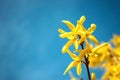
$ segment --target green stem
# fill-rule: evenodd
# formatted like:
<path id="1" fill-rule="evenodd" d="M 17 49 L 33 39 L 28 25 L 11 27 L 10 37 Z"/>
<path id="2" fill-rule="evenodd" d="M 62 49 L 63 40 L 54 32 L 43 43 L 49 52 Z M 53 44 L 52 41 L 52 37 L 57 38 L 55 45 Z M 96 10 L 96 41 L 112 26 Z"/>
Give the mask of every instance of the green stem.
<path id="1" fill-rule="evenodd" d="M 90 70 L 89 69 L 89 63 L 88 58 L 85 54 L 84 57 L 86 65 L 85 63 L 85 65 L 87 69 L 88 76 L 89 80 L 91 80 Z M 83 44 L 82 42 L 81 46 L 83 50 L 84 49 Z"/>

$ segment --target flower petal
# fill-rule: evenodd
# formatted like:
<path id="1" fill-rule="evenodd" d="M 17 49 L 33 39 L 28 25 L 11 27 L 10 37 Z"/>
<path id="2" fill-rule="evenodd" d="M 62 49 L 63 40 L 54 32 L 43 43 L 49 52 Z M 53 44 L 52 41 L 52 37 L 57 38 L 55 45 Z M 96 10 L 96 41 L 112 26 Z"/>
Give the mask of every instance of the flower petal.
<path id="1" fill-rule="evenodd" d="M 59 27 L 58 32 L 63 33 L 67 33 L 65 31 L 60 28 Z"/>
<path id="2" fill-rule="evenodd" d="M 120 45 L 120 35 L 114 34 L 113 37 L 113 39 L 111 40 L 115 46 L 116 46 Z"/>
<path id="3" fill-rule="evenodd" d="M 96 43 L 98 46 L 99 44 L 99 42 L 94 35 L 89 35 L 88 38 L 92 41 Z"/>
<path id="4" fill-rule="evenodd" d="M 81 61 L 84 56 L 86 51 L 84 50 L 86 49 L 82 50 L 81 49 L 79 56 L 79 60 Z"/>
<path id="5" fill-rule="evenodd" d="M 81 65 L 81 63 L 78 63 L 76 67 L 76 71 L 79 76 L 80 76 L 82 70 Z"/>
<path id="6" fill-rule="evenodd" d="M 76 60 L 77 59 L 77 55 L 76 55 L 73 53 L 68 49 L 67 52 L 73 60 Z"/>
<path id="7" fill-rule="evenodd" d="M 94 53 L 100 49 L 102 49 L 104 47 L 108 47 L 110 45 L 108 43 L 104 43 L 100 45 L 99 45 L 96 47 L 92 49 L 92 53 Z"/>
<path id="8" fill-rule="evenodd" d="M 83 24 L 85 22 L 86 18 L 85 16 L 82 16 L 79 21 Z"/>
<path id="9" fill-rule="evenodd" d="M 78 44 L 79 46 L 77 38 L 74 42 L 75 49 L 77 50 L 78 48 Z"/>
<path id="10" fill-rule="evenodd" d="M 75 27 L 70 21 L 63 20 L 62 22 L 66 24 L 71 31 L 72 31 L 76 28 Z"/>
<path id="11" fill-rule="evenodd" d="M 88 28 L 87 33 L 87 35 L 89 35 L 94 32 L 95 28 L 96 30 L 96 25 L 95 24 L 91 24 L 91 26 L 92 27 Z"/>
<path id="12" fill-rule="evenodd" d="M 90 49 L 92 49 L 90 45 L 87 40 L 85 40 L 86 46 L 85 50 L 84 48 L 85 52 L 85 53 L 89 54 L 93 51 Z"/>
<path id="13" fill-rule="evenodd" d="M 82 16 L 77 22 L 76 31 L 77 31 L 81 30 L 86 31 L 85 27 L 83 26 L 83 22 L 84 23 L 86 19 L 85 16 Z"/>
<path id="14" fill-rule="evenodd" d="M 62 51 L 62 53 L 65 53 L 70 46 L 72 45 L 73 41 L 74 40 L 70 40 L 63 46 Z"/>
<path id="15" fill-rule="evenodd" d="M 77 65 L 77 63 L 78 62 L 74 61 L 70 63 L 64 72 L 64 75 L 73 67 Z"/>
<path id="16" fill-rule="evenodd" d="M 91 79 L 94 80 L 96 80 L 96 76 L 95 73 L 92 73 L 91 75 Z"/>
<path id="17" fill-rule="evenodd" d="M 59 37 L 64 38 L 65 38 L 65 36 L 69 39 L 74 39 L 73 35 L 70 34 L 72 33 L 68 33 L 63 30 L 60 28 L 59 27 L 58 32 L 62 33 L 59 35 Z M 67 35 L 69 36 L 66 36 Z"/>
<path id="18" fill-rule="evenodd" d="M 59 37 L 64 38 L 71 36 L 72 36 L 73 33 L 72 32 L 69 32 L 61 34 L 60 33 Z"/>

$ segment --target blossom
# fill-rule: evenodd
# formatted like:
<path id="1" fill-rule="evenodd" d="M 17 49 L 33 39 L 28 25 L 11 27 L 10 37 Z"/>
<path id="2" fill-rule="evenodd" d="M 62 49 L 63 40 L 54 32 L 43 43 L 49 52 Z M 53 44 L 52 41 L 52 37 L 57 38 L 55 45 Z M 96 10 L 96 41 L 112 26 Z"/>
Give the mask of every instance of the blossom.
<path id="1" fill-rule="evenodd" d="M 76 66 L 76 71 L 78 75 L 80 75 L 82 70 L 81 65 L 81 60 L 80 59 L 77 55 L 73 54 L 68 48 L 67 52 L 73 60 L 68 66 L 64 72 L 64 75 L 72 68 Z"/>
<path id="2" fill-rule="evenodd" d="M 66 24 L 71 31 L 69 32 L 67 32 L 63 30 L 60 28 L 59 27 L 58 32 L 62 33 L 59 35 L 61 38 L 65 38 L 69 39 L 67 43 L 63 46 L 62 51 L 62 53 L 64 53 L 68 50 L 66 49 L 70 49 L 68 48 L 73 44 L 74 44 L 76 51 L 78 48 L 78 46 L 88 38 L 92 41 L 96 43 L 97 44 L 99 44 L 98 40 L 96 39 L 94 35 L 92 35 L 92 34 L 96 28 L 96 25 L 95 24 L 91 24 L 90 29 L 89 27 L 87 31 L 83 25 L 83 23 L 84 23 L 86 19 L 85 16 L 83 16 L 77 21 L 77 25 L 76 26 L 71 23 L 70 21 L 65 20 L 61 21 Z"/>
<path id="3" fill-rule="evenodd" d="M 120 78 L 120 68 L 119 70 L 120 66 L 120 65 L 109 65 L 111 64 L 107 65 L 107 70 L 103 76 L 102 75 L 102 80 L 108 80 L 106 79 L 113 80 L 119 80 Z"/>
<path id="4" fill-rule="evenodd" d="M 91 80 L 96 80 L 96 76 L 95 73 L 91 73 Z"/>
<path id="5" fill-rule="evenodd" d="M 109 43 L 103 43 L 91 49 L 91 53 L 89 55 L 89 63 L 90 61 L 89 66 L 93 67 L 97 67 L 99 65 L 103 62 L 104 62 L 105 58 L 110 54 L 109 49 L 110 46 Z"/>
<path id="6" fill-rule="evenodd" d="M 112 41 L 115 46 L 120 46 L 120 35 L 118 35 L 114 34 Z"/>

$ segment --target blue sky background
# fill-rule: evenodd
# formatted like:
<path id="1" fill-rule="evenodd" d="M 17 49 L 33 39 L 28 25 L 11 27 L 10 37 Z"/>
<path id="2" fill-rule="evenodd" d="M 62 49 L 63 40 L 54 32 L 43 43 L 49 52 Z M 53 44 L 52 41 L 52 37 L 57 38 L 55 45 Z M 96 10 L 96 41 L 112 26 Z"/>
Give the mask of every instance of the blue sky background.
<path id="1" fill-rule="evenodd" d="M 96 23 L 97 27 L 96 32 L 95 30 L 94 34 L 101 42 L 104 41 L 109 41 L 113 34 L 115 33 L 120 34 L 120 1 L 118 0 L 0 0 L 0 80 L 70 80 L 69 76 L 67 73 L 64 77 L 63 74 L 64 71 L 68 65 L 72 60 L 70 58 L 67 54 L 63 55 L 61 51 L 62 46 L 66 43 L 67 39 L 62 39 L 58 37 L 59 33 L 57 31 L 58 28 L 61 28 L 67 31 L 69 29 L 60 21 L 63 20 L 69 20 L 75 24 L 78 19 L 83 15 L 85 15 L 87 19 L 84 25 L 85 25 L 87 29 L 91 23 Z M 95 71 L 97 75 L 98 79 L 102 75 L 104 71 L 99 69 L 93 69 L 90 71 Z M 87 77 L 86 70 L 83 65 L 83 70 L 81 76 L 79 77 L 84 77 L 85 80 L 87 80 Z M 73 73 L 76 69 L 72 69 Z M 76 72 L 74 75 L 76 76 Z"/>

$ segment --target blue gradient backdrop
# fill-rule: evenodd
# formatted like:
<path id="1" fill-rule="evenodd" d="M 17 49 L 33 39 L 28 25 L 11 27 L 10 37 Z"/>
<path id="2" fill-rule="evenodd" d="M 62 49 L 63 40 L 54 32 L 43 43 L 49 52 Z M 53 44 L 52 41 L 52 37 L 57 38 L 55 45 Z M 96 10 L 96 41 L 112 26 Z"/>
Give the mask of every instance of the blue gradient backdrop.
<path id="1" fill-rule="evenodd" d="M 85 23 L 86 28 L 88 28 L 91 23 L 96 23 L 97 27 L 96 32 L 95 30 L 94 34 L 101 42 L 103 41 L 107 41 L 111 38 L 114 33 L 120 34 L 120 1 L 118 0 L 0 0 L 0 80 L 70 80 L 68 73 L 64 76 L 63 77 L 63 73 L 70 61 L 72 61 L 68 55 L 67 54 L 63 55 L 61 51 L 62 46 L 66 43 L 67 39 L 59 39 L 57 29 L 61 27 L 62 29 L 67 30 L 69 29 L 60 21 L 64 19 L 69 20 L 75 24 L 78 19 L 83 15 L 84 15 L 88 18 L 87 19 Z M 103 74 L 104 70 L 96 69 L 91 69 L 91 73 L 92 71 L 96 72 L 98 79 L 99 79 L 102 74 Z M 79 77 L 84 77 L 85 80 L 87 80 L 86 70 L 83 65 L 83 70 L 81 76 Z M 72 69 L 73 73 L 76 69 Z"/>

